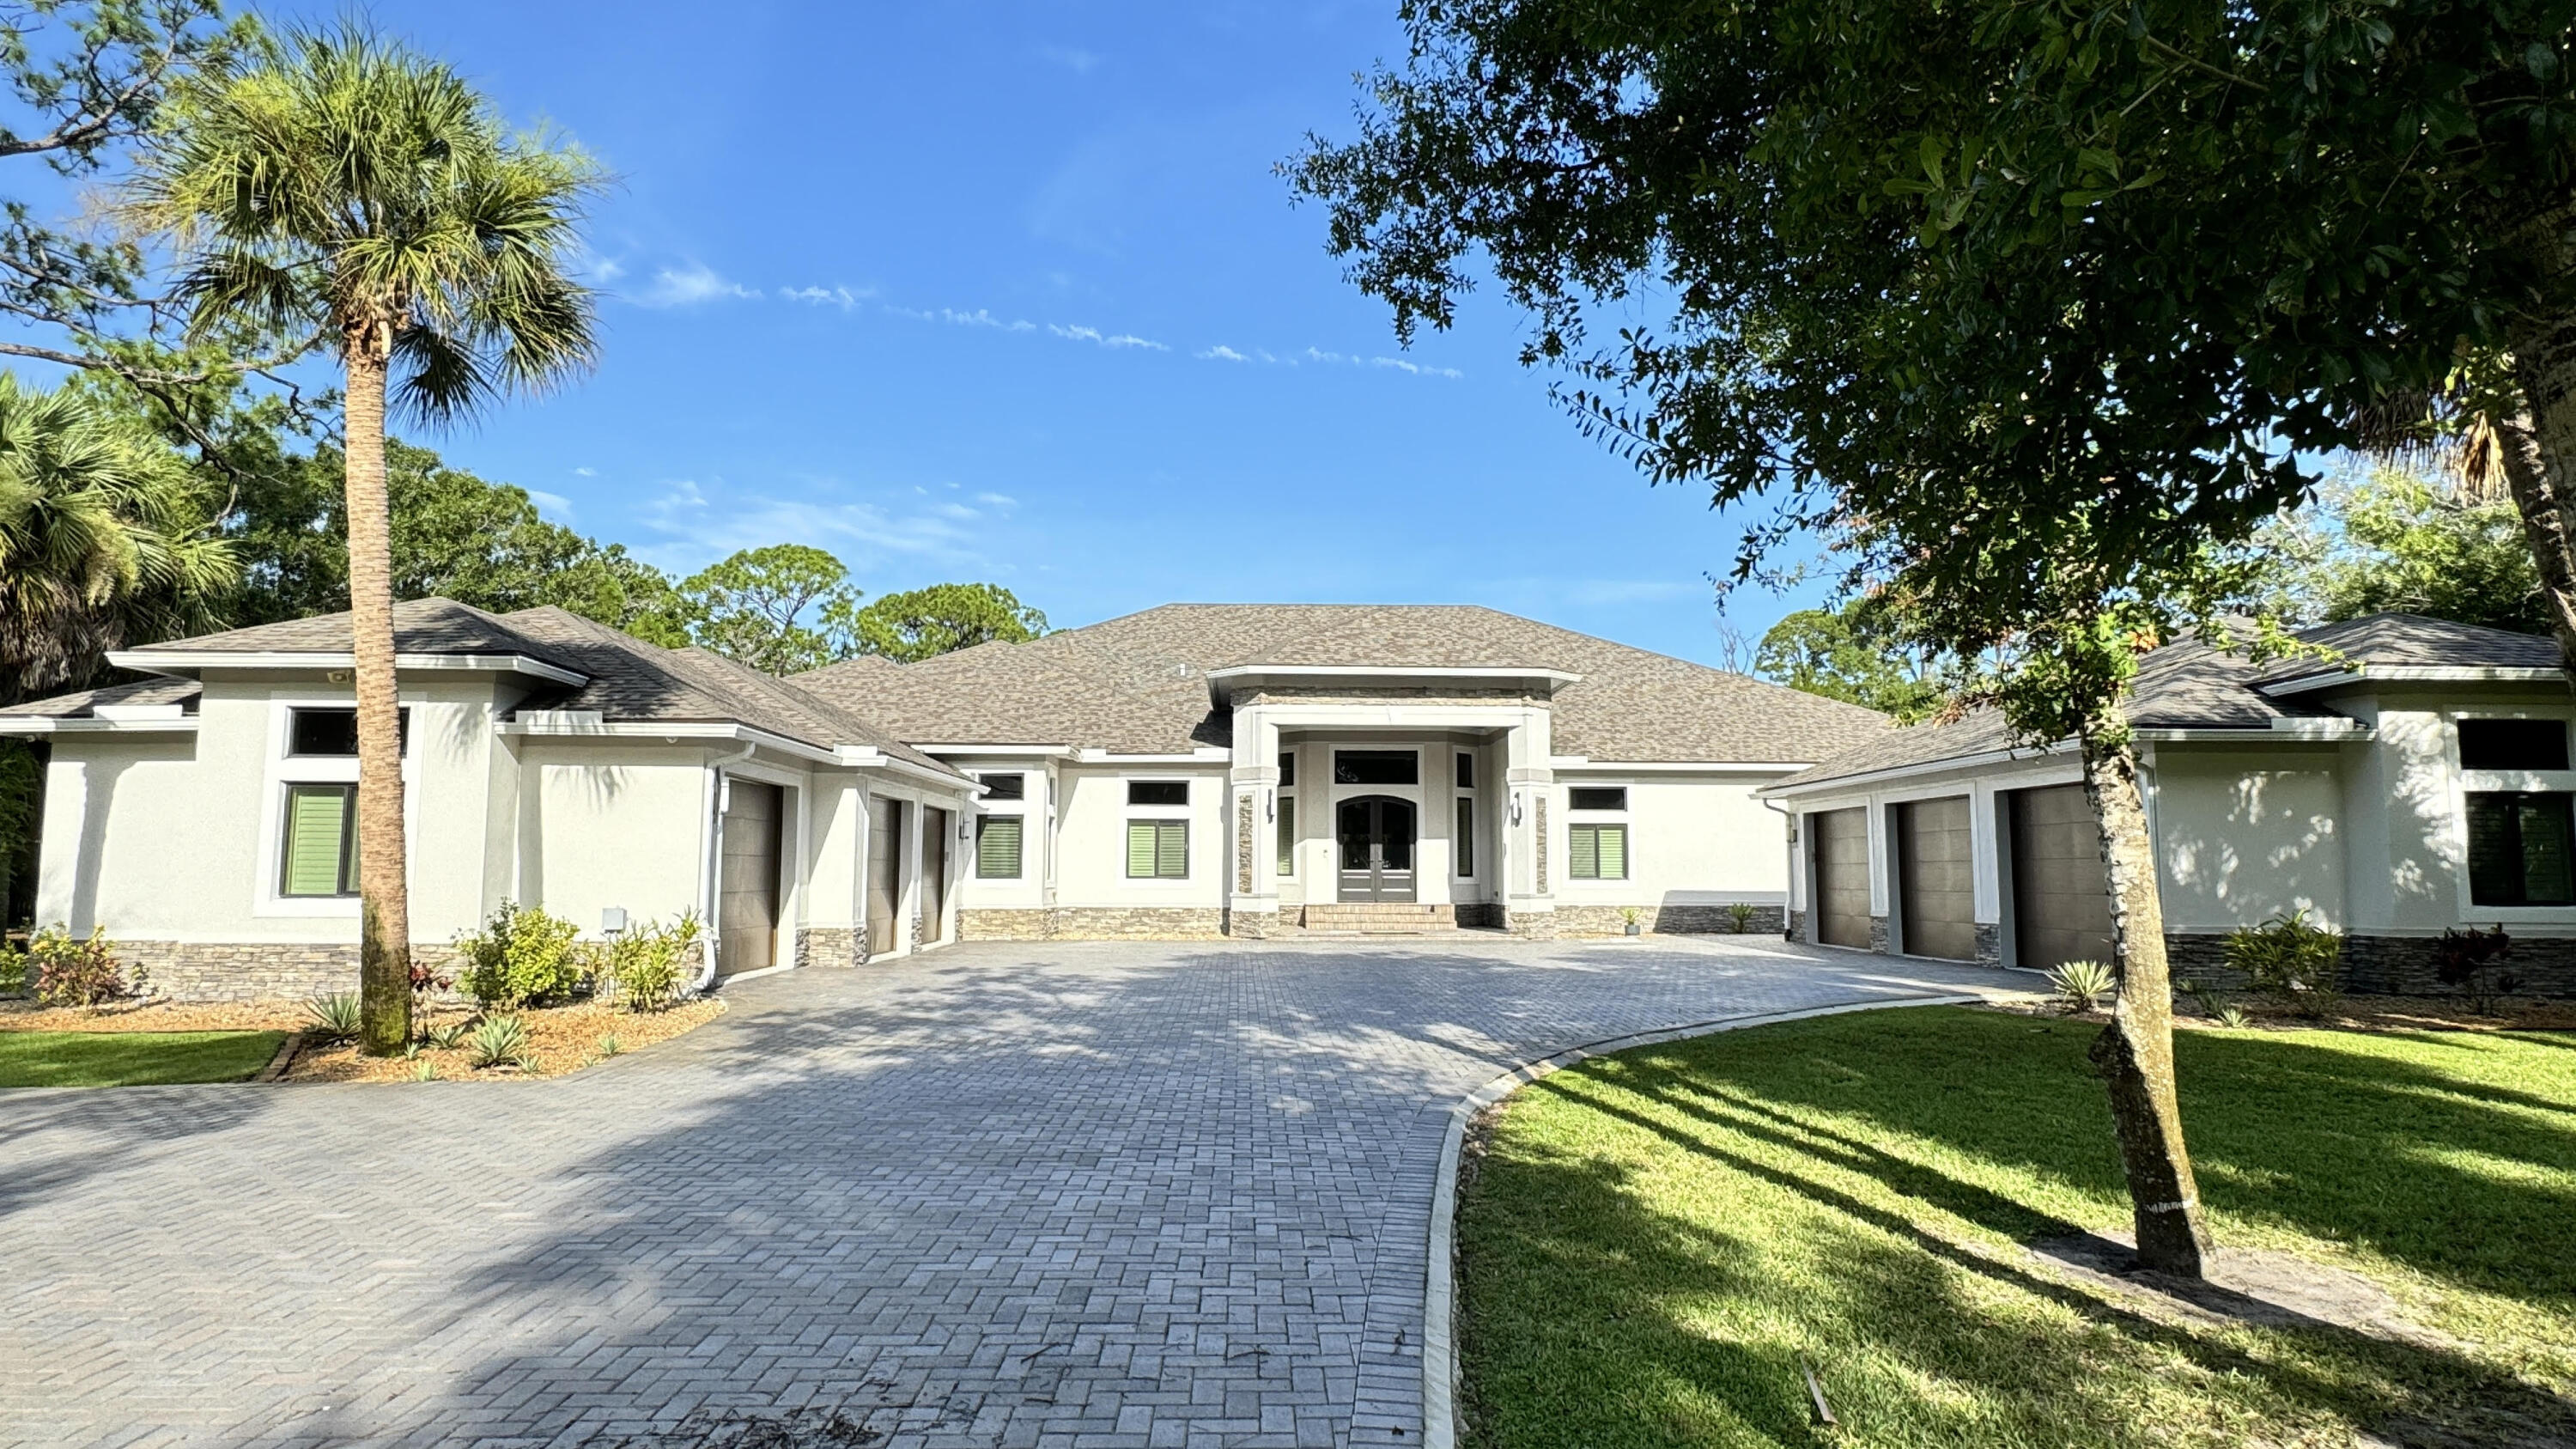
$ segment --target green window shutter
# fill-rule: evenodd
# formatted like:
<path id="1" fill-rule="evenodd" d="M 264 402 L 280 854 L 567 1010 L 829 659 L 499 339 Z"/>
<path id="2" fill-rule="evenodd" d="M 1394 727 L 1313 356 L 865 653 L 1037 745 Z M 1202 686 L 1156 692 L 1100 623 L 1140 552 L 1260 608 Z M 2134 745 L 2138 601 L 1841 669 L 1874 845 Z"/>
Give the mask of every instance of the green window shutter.
<path id="1" fill-rule="evenodd" d="M 1155 875 L 1161 878 L 1186 878 L 1188 874 L 1188 825 L 1184 822 L 1161 822 L 1157 845 Z"/>
<path id="2" fill-rule="evenodd" d="M 355 869 L 354 849 L 349 840 L 350 791 L 341 786 L 297 786 L 289 790 L 284 852 L 283 893 L 289 896 L 333 896 L 344 892 L 344 860 L 352 877 Z"/>
<path id="3" fill-rule="evenodd" d="M 1155 874 L 1157 825 L 1150 821 L 1132 821 L 1128 823 L 1127 852 L 1127 875 L 1131 878 L 1152 878 Z"/>
<path id="4" fill-rule="evenodd" d="M 1605 825 L 1596 827 L 1598 877 L 1604 879 L 1623 879 L 1627 878 L 1626 845 L 1627 826 L 1622 825 Z"/>
<path id="5" fill-rule="evenodd" d="M 1276 873 L 1281 876 L 1292 876 L 1294 871 L 1295 823 L 1295 799 L 1282 797 L 1277 804 L 1277 818 Z"/>
<path id="6" fill-rule="evenodd" d="M 1474 850 L 1474 801 L 1463 797 L 1456 800 L 1456 828 L 1454 838 L 1454 873 L 1460 877 L 1472 877 L 1475 873 Z M 1471 757 L 1461 756 L 1462 773 L 1465 761 Z"/>
<path id="7" fill-rule="evenodd" d="M 988 816 L 979 819 L 977 841 L 977 876 L 986 879 L 1018 879 L 1022 873 L 1023 821 L 1019 816 Z"/>
<path id="8" fill-rule="evenodd" d="M 1599 872 L 1599 827 L 1591 825 L 1574 825 L 1569 828 L 1568 875 L 1573 878 L 1582 879 L 1598 878 Z"/>

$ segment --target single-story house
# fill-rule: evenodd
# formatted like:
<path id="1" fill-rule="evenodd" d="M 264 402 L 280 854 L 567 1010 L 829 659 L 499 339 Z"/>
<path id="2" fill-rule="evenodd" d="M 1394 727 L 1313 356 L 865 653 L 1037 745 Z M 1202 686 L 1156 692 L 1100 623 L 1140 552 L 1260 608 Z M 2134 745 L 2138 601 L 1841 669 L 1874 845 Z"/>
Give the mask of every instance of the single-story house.
<path id="1" fill-rule="evenodd" d="M 2144 658 L 2130 704 L 2174 974 L 2218 979 L 2225 934 L 2291 911 L 2344 933 L 2347 980 L 2356 990 L 2436 992 L 2437 943 L 2446 930 L 2502 926 L 2515 941 L 2507 969 L 2531 990 L 2576 995 L 2576 771 L 2571 771 L 2569 729 L 2576 707 L 2553 640 L 2402 614 L 2382 614 L 2303 632 L 2334 655 L 2257 663 L 2199 642 L 2171 643 Z M 1792 814 L 1790 936 L 1811 942 L 1996 965 L 2042 967 L 2110 954 L 2110 911 L 2097 831 L 2072 743 L 2018 747 L 1996 714 L 1881 735 L 1757 793 Z"/>
<path id="2" fill-rule="evenodd" d="M 1628 912 L 1661 930 L 1783 930 L 1791 890 L 1781 815 L 1756 792 L 1893 735 L 1874 712 L 1478 607 L 1172 605 L 1019 644 L 992 643 L 904 666 L 869 657 L 783 680 L 700 650 L 664 650 L 554 608 L 497 615 L 429 598 L 396 607 L 415 948 L 437 951 L 507 901 L 541 906 L 590 932 L 694 911 L 714 928 L 709 977 L 808 963 L 851 964 L 967 938 L 1258 937 L 1284 930 L 1494 927 L 1529 936 L 1618 932 Z M 248 998 L 344 989 L 355 977 L 354 703 L 344 614 L 250 628 L 111 655 L 145 680 L 0 710 L 0 731 L 48 742 L 38 919 L 107 930 L 168 995 Z"/>

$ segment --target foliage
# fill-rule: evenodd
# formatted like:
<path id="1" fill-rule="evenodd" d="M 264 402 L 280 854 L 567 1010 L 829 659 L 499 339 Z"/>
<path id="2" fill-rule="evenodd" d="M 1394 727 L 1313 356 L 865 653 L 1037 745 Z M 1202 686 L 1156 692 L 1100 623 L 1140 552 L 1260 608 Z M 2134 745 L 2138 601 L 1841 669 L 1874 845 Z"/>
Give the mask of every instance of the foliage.
<path id="1" fill-rule="evenodd" d="M 44 762 L 36 746 L 22 739 L 0 739 L 0 927 L 14 926 L 19 920 L 18 885 L 32 877 L 40 834 Z"/>
<path id="2" fill-rule="evenodd" d="M 600 989 L 631 1012 L 659 1012 L 677 1003 L 685 987 L 689 951 L 699 938 L 702 926 L 694 910 L 684 912 L 673 924 L 648 923 L 632 926 L 594 950 Z"/>
<path id="3" fill-rule="evenodd" d="M 679 587 L 691 639 L 699 646 L 772 674 L 785 675 L 821 667 L 856 653 L 855 634 L 860 593 L 847 584 L 847 568 L 829 552 L 808 545 L 780 544 L 740 551 L 682 581 Z"/>
<path id="4" fill-rule="evenodd" d="M 427 997 L 435 993 L 447 991 L 454 985 L 454 977 L 440 972 L 428 963 L 415 959 L 409 967 L 409 984 L 416 1014 L 425 1007 Z"/>
<path id="5" fill-rule="evenodd" d="M 477 1069 L 524 1066 L 529 1048 L 529 1036 L 524 1022 L 516 1014 L 487 1015 L 477 1024 L 467 1042 L 470 1063 Z"/>
<path id="6" fill-rule="evenodd" d="M 437 1068 L 434 1060 L 423 1058 L 414 1063 L 412 1079 L 416 1082 L 430 1082 L 438 1080 Z"/>
<path id="7" fill-rule="evenodd" d="M 307 999 L 303 1007 L 306 1033 L 322 1041 L 341 1041 L 356 1038 L 361 1028 L 361 1005 L 357 993 L 341 992 Z"/>
<path id="8" fill-rule="evenodd" d="M 2493 1014 L 2501 998 L 2519 988 L 2519 980 L 2494 970 L 2498 963 L 2511 958 L 2511 940 L 2500 924 L 2486 931 L 2446 929 L 2437 946 L 2437 977 L 2442 983 L 2460 988 L 2479 1014 Z"/>
<path id="9" fill-rule="evenodd" d="M 2256 991 L 2310 1016 L 2323 1013 L 2340 997 L 2342 934 L 2310 923 L 2303 908 L 2230 933 L 2223 946 L 2223 960 L 2229 968 L 2245 975 Z"/>
<path id="10" fill-rule="evenodd" d="M 604 1059 L 621 1055 L 624 1051 L 623 1043 L 615 1033 L 603 1033 L 598 1039 L 595 1050 L 598 1057 Z"/>
<path id="11" fill-rule="evenodd" d="M 2553 626 L 2518 511 L 2510 501 L 2466 498 L 2440 490 L 2418 475 L 2383 467 L 2361 481 L 2327 489 L 2318 504 L 2267 527 L 2261 541 L 2274 564 L 2266 585 L 2272 607 L 2287 617 L 2319 622 L 2341 621 L 2384 611 L 2402 611 L 2518 632 L 2548 634 Z"/>
<path id="12" fill-rule="evenodd" d="M 851 623 L 858 650 L 908 663 L 989 642 L 1026 642 L 1049 631 L 1044 613 L 1020 603 L 1009 589 L 991 583 L 945 583 L 884 596 L 856 612 Z"/>
<path id="13" fill-rule="evenodd" d="M 1750 903 L 1738 902 L 1730 904 L 1725 908 L 1731 931 L 1738 935 L 1746 932 L 1755 916 L 1757 908 Z"/>
<path id="14" fill-rule="evenodd" d="M 0 939 L 0 998 L 16 998 L 27 992 L 30 959 L 26 951 L 4 939 Z"/>
<path id="15" fill-rule="evenodd" d="M 465 1041 L 471 1030 L 471 1024 L 459 1021 L 429 1027 L 422 1034 L 422 1040 L 431 1046 L 443 1050 L 456 1048 Z"/>
<path id="16" fill-rule="evenodd" d="M 47 1006 L 90 1006 L 140 993 L 144 974 L 138 970 L 130 982 L 101 926 L 84 939 L 72 936 L 64 925 L 57 924 L 34 933 L 24 951 L 36 974 L 36 997 Z"/>
<path id="17" fill-rule="evenodd" d="M 1808 609 L 1787 614 L 1764 635 L 1754 660 L 1754 673 L 1789 687 L 1878 710 L 1908 724 L 1928 718 L 1940 705 L 1943 692 L 1919 653 L 1907 647 L 1872 600 L 1859 600 L 1838 610 Z"/>
<path id="18" fill-rule="evenodd" d="M 2224 1028 L 2232 1030 L 2241 1030 L 2250 1025 L 2250 1019 L 2247 1013 L 2239 1006 L 2230 1003 L 2220 1005 L 2212 1014 L 2217 1023 Z"/>
<path id="19" fill-rule="evenodd" d="M 39 392 L 0 372 L 0 705 L 36 697 L 95 679 L 107 650 L 211 626 L 215 602 L 231 588 L 235 574 L 229 544 L 215 536 L 215 505 L 202 481 L 157 437 L 74 386 Z"/>
<path id="20" fill-rule="evenodd" d="M 287 1034 L 277 1031 L 165 1033 L 0 1031 L 0 1088 L 122 1086 L 244 1081 L 257 1075 L 273 1057 Z"/>
<path id="21" fill-rule="evenodd" d="M 2051 988 L 2072 1011 L 2089 1011 L 2097 1008 L 2102 1000 L 2113 993 L 2117 984 L 2116 974 L 2107 963 L 2078 959 L 2050 969 L 2045 976 Z"/>
<path id="22" fill-rule="evenodd" d="M 576 949 L 577 925 L 548 914 L 543 908 L 505 903 L 491 916 L 480 932 L 459 936 L 455 948 L 466 964 L 460 978 L 464 989 L 486 1008 L 555 1004 L 571 998 L 587 986 L 589 977 L 583 952 Z"/>
<path id="23" fill-rule="evenodd" d="M 2576 1373 L 2576 1258 L 2531 1246 L 2561 1242 L 2576 1175 L 2576 1133 L 2538 1104 L 2576 1101 L 2576 1055 L 2539 1034 L 2188 1031 L 2175 1043 L 2204 1194 L 2228 1244 L 2358 1271 L 2397 1288 L 2428 1329 L 2480 1346 L 2474 1355 L 2369 1334 L 2143 1315 L 2132 1300 L 2024 1268 L 2032 1242 L 2127 1226 L 2120 1165 L 2085 1054 L 2092 1028 L 1992 1011 L 1933 1007 L 1819 1018 L 1615 1053 L 1549 1076 L 1506 1099 L 1480 1161 L 1459 1187 L 1460 1353 L 1478 1442 L 1500 1449 L 1831 1444 L 1844 1449 L 2066 1445 L 2124 1449 L 2356 1441 L 2397 1421 L 2426 1443 L 2507 1443 L 2566 1432 L 2572 1413 L 2556 1389 Z M 1842 1429 L 1813 1428 L 1795 1364 L 1800 1351 L 1815 1358 Z"/>

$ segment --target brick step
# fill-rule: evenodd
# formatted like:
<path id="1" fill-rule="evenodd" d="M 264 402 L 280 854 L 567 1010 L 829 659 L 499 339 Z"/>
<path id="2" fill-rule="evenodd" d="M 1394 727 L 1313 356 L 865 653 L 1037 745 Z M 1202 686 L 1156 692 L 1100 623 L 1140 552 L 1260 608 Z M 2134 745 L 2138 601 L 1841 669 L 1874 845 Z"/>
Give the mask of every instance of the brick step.
<path id="1" fill-rule="evenodd" d="M 1357 935 L 1447 933 L 1457 930 L 1455 909 L 1452 905 L 1385 902 L 1311 904 L 1301 908 L 1299 923 L 1307 932 Z"/>

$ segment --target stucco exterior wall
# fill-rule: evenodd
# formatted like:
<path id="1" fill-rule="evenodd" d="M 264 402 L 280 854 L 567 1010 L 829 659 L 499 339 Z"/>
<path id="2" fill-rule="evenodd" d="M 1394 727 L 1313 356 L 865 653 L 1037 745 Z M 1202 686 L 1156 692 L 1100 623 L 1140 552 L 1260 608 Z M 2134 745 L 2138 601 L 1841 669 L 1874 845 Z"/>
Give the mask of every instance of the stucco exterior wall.
<path id="1" fill-rule="evenodd" d="M 1056 908 L 1125 910 L 1148 907 L 1223 908 L 1230 879 L 1229 860 L 1233 838 L 1228 823 L 1229 796 L 1223 767 L 1139 765 L 1068 765 L 1059 775 Z M 1189 876 L 1186 880 L 1130 879 L 1125 874 L 1126 823 L 1130 819 L 1186 819 L 1189 823 Z M 1184 780 L 1191 784 L 1188 807 L 1128 806 L 1126 785 L 1129 780 Z"/>
<path id="2" fill-rule="evenodd" d="M 1718 774 L 1686 775 L 1560 770 L 1549 810 L 1550 857 L 1567 863 L 1571 827 L 1584 823 L 1623 823 L 1628 826 L 1629 874 L 1625 880 L 1581 879 L 1560 868 L 1551 883 L 1557 911 L 1570 914 L 1559 926 L 1562 934 L 1618 930 L 1620 908 L 1637 907 L 1649 928 L 1662 919 L 1670 930 L 1723 929 L 1723 906 L 1741 901 L 1769 909 L 1766 919 L 1776 923 L 1788 893 L 1784 816 L 1754 797 L 1754 791 L 1779 775 Z M 1628 790 L 1625 812 L 1573 811 L 1569 802 L 1572 788 L 1619 786 Z"/>
<path id="3" fill-rule="evenodd" d="M 2173 931 L 2222 930 L 2303 909 L 2314 922 L 2341 929 L 2348 920 L 2345 845 L 2340 823 L 2346 795 L 2337 751 L 2313 748 L 2299 751 L 2161 750 L 2154 775 L 2156 839 L 2166 926 Z"/>
<path id="4" fill-rule="evenodd" d="M 541 906 L 595 936 L 607 907 L 623 907 L 634 923 L 673 921 L 686 909 L 705 913 L 701 872 L 708 801 L 705 749 L 528 738 L 519 749 L 523 822 L 516 902 Z"/>

